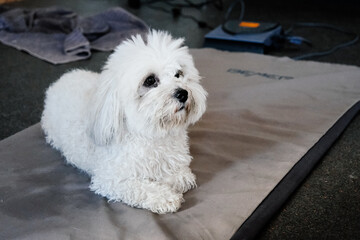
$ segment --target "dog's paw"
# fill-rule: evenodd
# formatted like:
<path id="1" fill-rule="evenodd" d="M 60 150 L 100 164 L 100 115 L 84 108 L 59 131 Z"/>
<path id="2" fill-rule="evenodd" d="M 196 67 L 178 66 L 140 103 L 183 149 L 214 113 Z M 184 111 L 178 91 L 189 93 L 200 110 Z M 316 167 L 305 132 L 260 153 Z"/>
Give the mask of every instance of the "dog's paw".
<path id="1" fill-rule="evenodd" d="M 187 171 L 182 171 L 176 175 L 170 177 L 165 180 L 165 182 L 178 192 L 183 193 L 187 192 L 189 190 L 197 187 L 196 182 L 196 176 L 189 170 L 185 170 Z"/>
<path id="2" fill-rule="evenodd" d="M 184 201 L 183 196 L 181 193 L 176 193 L 173 191 L 169 191 L 163 193 L 159 195 L 151 194 L 149 193 L 146 201 L 143 202 L 142 207 L 151 211 L 155 213 L 161 214 L 170 213 L 176 212 Z"/>
<path id="3" fill-rule="evenodd" d="M 90 188 L 98 194 L 107 197 L 111 201 L 121 201 L 133 207 L 135 207 L 147 209 L 155 213 L 162 214 L 176 212 L 184 201 L 182 193 L 176 191 L 167 184 L 160 183 L 149 179 L 129 179 L 119 182 L 119 184 L 109 184 L 109 182 L 97 176 L 93 176 Z"/>

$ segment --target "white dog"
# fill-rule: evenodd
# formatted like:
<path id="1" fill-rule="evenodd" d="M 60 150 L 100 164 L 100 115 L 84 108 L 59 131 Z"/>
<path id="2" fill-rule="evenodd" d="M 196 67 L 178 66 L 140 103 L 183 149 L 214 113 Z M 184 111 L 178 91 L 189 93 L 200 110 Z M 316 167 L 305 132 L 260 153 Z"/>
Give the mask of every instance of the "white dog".
<path id="1" fill-rule="evenodd" d="M 75 70 L 65 74 L 47 90 L 44 110 L 41 122 L 48 143 L 61 152 L 69 163 L 86 172 L 91 176 L 90 189 L 112 201 L 121 201 L 131 206 L 147 209 L 160 214 L 177 211 L 183 201 L 183 193 L 196 186 L 195 177 L 189 167 L 192 158 L 189 154 L 187 127 L 199 120 L 206 108 L 206 99 L 207 93 L 199 83 L 200 77 L 187 47 L 182 46 L 184 39 L 173 39 L 167 32 L 151 31 L 144 40 L 139 34 L 122 43 L 109 58 L 102 72 L 98 73 L 82 70 Z"/>

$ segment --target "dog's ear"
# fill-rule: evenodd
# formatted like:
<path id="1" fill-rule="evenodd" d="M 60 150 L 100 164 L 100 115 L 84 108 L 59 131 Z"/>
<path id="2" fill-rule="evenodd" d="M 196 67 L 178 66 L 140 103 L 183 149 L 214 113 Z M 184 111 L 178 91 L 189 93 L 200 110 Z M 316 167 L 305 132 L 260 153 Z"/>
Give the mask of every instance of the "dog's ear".
<path id="1" fill-rule="evenodd" d="M 89 106 L 90 110 L 90 124 L 89 128 L 90 136 L 94 139 L 95 143 L 101 145 L 105 145 L 109 144 L 114 141 L 120 142 L 122 138 L 124 125 L 124 116 L 122 104 L 117 89 L 114 85 L 110 75 L 103 72 L 100 76 L 98 88 L 95 91 L 92 97 L 91 106 Z"/>

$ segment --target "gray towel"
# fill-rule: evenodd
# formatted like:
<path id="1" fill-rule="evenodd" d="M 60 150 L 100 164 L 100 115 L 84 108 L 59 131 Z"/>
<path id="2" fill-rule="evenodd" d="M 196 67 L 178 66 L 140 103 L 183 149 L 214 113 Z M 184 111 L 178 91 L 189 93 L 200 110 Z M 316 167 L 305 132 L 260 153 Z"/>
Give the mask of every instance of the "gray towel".
<path id="1" fill-rule="evenodd" d="M 54 64 L 60 64 L 78 60 L 85 59 L 91 56 L 91 50 L 108 51 L 112 50 L 125 39 L 136 33 L 143 34 L 148 31 L 148 26 L 141 20 L 123 9 L 119 7 L 113 8 L 91 17 L 81 17 L 69 10 L 56 7 L 36 9 L 21 9 L 23 8 L 10 9 L 0 8 L 0 40 L 3 44 L 8 45 L 27 52 L 36 57 Z"/>

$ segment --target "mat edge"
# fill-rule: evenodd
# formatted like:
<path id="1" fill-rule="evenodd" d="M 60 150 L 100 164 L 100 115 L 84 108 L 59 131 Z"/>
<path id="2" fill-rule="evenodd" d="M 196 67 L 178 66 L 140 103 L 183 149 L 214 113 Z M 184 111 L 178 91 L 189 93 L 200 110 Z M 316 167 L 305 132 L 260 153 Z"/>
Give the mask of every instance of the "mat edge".
<path id="1" fill-rule="evenodd" d="M 247 219 L 238 229 L 231 238 L 231 240 L 239 240 L 237 239 L 246 240 L 255 239 L 261 229 L 263 229 L 267 223 L 269 223 L 274 214 L 278 212 L 292 194 L 301 186 L 303 182 L 312 171 L 315 166 L 322 158 L 341 135 L 345 130 L 346 128 L 360 111 L 360 101 L 358 101 L 344 113 L 326 133 L 321 137 L 317 143 L 312 146 L 309 150 L 290 170 Z"/>

